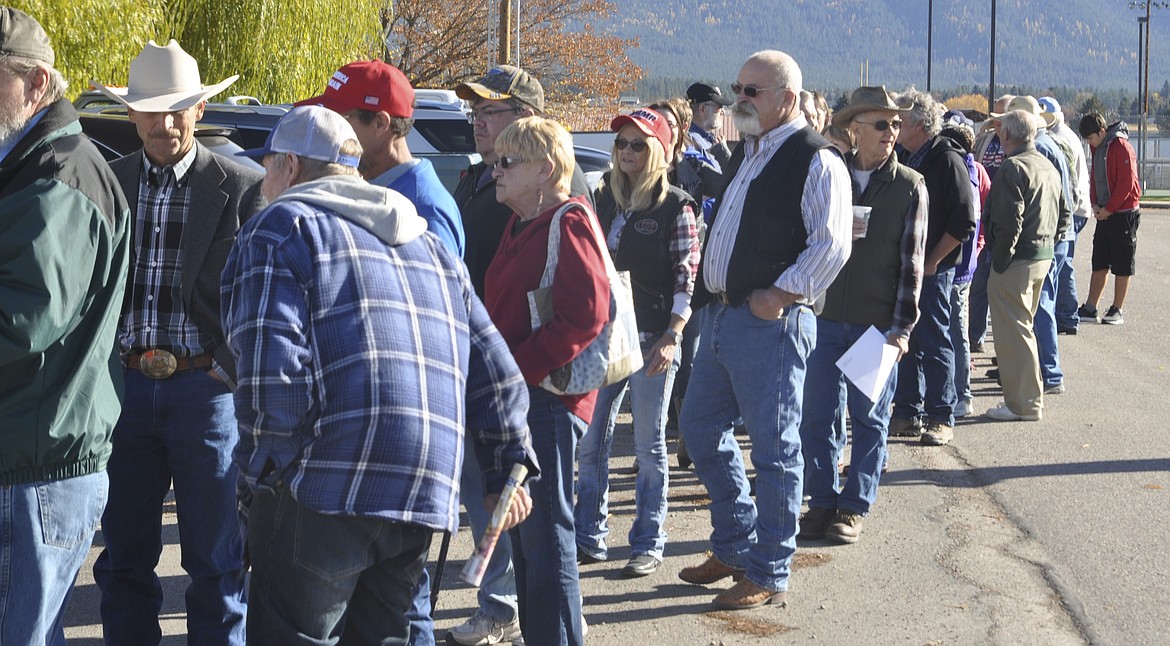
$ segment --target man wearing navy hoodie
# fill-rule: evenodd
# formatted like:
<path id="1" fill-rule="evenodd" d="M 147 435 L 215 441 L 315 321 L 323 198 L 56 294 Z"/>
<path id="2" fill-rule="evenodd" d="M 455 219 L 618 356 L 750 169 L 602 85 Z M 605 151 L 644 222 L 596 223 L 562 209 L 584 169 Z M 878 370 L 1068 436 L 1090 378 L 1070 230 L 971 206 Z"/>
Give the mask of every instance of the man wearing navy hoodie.
<path id="1" fill-rule="evenodd" d="M 954 384 L 954 349 L 949 335 L 950 319 L 949 297 L 962 245 L 976 230 L 977 210 L 962 149 L 949 138 L 940 136 L 943 108 L 928 93 L 912 90 L 898 96 L 897 104 L 908 111 L 897 141 L 905 149 L 904 164 L 923 174 L 929 196 L 929 207 L 924 276 L 919 306 L 920 318 L 910 338 L 909 351 L 900 362 L 890 436 L 921 436 L 922 443 L 928 445 L 946 445 L 953 439 L 954 411 L 957 400 Z"/>

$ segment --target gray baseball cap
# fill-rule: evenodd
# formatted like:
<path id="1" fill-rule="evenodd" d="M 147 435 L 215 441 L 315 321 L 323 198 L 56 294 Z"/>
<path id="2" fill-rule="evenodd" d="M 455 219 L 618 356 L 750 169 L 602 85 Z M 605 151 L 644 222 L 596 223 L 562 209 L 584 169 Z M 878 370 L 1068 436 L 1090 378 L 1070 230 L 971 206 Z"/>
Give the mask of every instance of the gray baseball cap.
<path id="1" fill-rule="evenodd" d="M 51 66 L 55 64 L 55 53 L 45 31 L 36 20 L 21 10 L 3 6 L 0 10 L 0 54 L 18 56 L 43 62 Z"/>

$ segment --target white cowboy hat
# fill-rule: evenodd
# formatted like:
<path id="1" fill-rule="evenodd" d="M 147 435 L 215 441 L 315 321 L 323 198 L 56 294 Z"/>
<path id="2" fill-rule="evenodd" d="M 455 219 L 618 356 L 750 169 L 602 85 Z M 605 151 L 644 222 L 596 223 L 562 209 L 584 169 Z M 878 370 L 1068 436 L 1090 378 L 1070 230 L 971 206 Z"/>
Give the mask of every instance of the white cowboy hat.
<path id="1" fill-rule="evenodd" d="M 202 85 L 197 61 L 183 50 L 175 40 L 171 39 L 165 47 L 160 47 L 153 41 L 149 41 L 144 49 L 130 64 L 128 84 L 126 88 L 110 87 L 91 80 L 92 85 L 108 97 L 135 110 L 143 112 L 169 112 L 189 108 L 223 91 L 238 79 L 237 74 L 211 86 Z"/>

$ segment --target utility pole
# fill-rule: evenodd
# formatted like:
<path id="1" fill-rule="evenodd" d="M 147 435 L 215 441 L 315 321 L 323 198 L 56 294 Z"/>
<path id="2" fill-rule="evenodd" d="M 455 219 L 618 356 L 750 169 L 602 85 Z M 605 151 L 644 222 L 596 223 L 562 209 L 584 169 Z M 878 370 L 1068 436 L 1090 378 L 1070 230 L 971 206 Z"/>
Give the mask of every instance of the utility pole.
<path id="1" fill-rule="evenodd" d="M 499 21 L 499 46 L 497 60 L 497 64 L 503 65 L 511 62 L 511 46 L 512 42 L 511 31 L 511 0 L 500 0 Z"/>

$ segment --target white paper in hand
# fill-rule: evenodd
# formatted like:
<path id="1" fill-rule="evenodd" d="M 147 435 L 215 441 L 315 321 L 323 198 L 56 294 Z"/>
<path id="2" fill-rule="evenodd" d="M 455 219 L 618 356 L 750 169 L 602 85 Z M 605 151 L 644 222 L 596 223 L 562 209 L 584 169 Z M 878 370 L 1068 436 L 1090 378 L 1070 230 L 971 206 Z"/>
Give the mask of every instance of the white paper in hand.
<path id="1" fill-rule="evenodd" d="M 871 325 L 853 346 L 848 349 L 835 364 L 847 378 L 874 403 L 886 385 L 892 370 L 896 363 L 899 349 L 886 343 L 885 336 Z"/>

